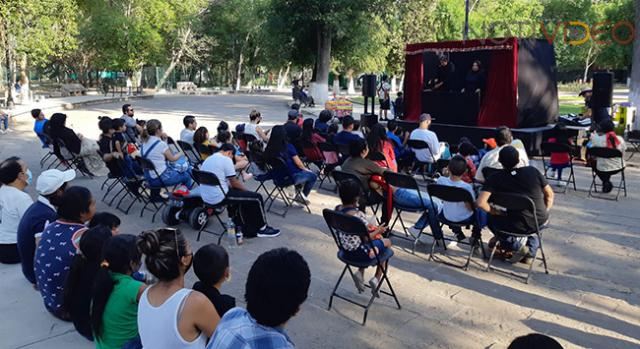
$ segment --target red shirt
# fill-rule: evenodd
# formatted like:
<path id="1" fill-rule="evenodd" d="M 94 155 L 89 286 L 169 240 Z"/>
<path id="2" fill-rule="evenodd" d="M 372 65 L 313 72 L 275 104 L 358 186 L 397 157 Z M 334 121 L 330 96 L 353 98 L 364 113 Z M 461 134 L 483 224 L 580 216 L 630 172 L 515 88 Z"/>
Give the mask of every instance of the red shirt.
<path id="1" fill-rule="evenodd" d="M 568 164 L 570 161 L 570 154 L 567 152 L 564 152 L 560 153 L 551 153 L 550 156 L 550 164 L 555 165 L 561 165 Z M 555 143 L 557 142 L 556 138 L 551 138 L 547 140 L 550 143 Z"/>
<path id="2" fill-rule="evenodd" d="M 477 170 L 477 169 L 471 158 L 468 155 L 465 159 L 467 164 L 468 169 L 466 173 L 465 173 L 461 176 L 461 180 L 467 183 L 473 183 L 473 178 L 474 180 Z"/>

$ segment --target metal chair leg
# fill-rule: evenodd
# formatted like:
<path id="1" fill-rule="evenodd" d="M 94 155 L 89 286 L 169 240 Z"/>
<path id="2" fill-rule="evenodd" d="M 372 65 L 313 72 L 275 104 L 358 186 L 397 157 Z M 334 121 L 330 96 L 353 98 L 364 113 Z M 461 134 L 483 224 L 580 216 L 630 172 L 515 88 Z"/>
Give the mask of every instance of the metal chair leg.
<path id="1" fill-rule="evenodd" d="M 350 273 L 352 273 L 349 266 L 347 265 L 346 264 L 337 282 L 334 287 L 329 301 L 328 310 L 330 310 L 332 306 L 332 303 L 334 295 L 335 295 L 338 288 L 347 269 L 349 269 Z"/>

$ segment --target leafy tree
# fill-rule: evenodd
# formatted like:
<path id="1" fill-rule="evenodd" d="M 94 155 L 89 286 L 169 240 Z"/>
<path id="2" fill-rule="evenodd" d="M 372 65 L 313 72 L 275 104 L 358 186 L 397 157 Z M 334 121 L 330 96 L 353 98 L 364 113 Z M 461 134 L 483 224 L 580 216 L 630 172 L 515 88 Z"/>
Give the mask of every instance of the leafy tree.
<path id="1" fill-rule="evenodd" d="M 640 1 L 634 1 L 634 5 L 636 36 L 635 34 L 633 45 L 633 53 L 631 79 L 631 85 L 629 97 L 629 101 L 636 107 L 640 107 L 640 36 L 637 31 L 640 26 Z"/>

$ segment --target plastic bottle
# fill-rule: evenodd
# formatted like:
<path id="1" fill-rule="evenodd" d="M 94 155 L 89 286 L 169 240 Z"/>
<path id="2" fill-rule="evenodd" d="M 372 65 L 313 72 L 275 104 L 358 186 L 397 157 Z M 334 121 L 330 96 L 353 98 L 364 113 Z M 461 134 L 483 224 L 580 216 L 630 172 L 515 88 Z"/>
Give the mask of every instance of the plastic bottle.
<path id="1" fill-rule="evenodd" d="M 236 227 L 231 217 L 229 217 L 225 225 L 227 230 L 227 239 L 226 237 L 228 248 L 233 248 L 237 246 L 236 239 Z"/>
<path id="2" fill-rule="evenodd" d="M 243 227 L 240 226 L 236 227 L 235 235 L 236 245 L 238 245 L 238 246 L 243 244 L 243 235 L 242 228 Z"/>

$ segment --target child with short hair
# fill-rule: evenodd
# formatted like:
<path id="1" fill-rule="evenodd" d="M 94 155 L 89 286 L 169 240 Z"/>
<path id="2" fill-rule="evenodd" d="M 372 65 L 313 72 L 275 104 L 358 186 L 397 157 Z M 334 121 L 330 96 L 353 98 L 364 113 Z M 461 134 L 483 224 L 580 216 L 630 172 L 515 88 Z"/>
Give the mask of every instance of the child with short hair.
<path id="1" fill-rule="evenodd" d="M 118 216 L 108 212 L 100 212 L 96 213 L 89 223 L 89 228 L 93 228 L 97 226 L 103 226 L 111 230 L 113 236 L 120 234 L 119 233 L 119 228 L 121 224 L 121 221 Z"/>
<path id="2" fill-rule="evenodd" d="M 475 208 L 473 203 L 448 202 L 443 201 L 442 210 L 440 214 L 447 220 L 451 222 L 463 222 L 471 219 L 475 213 L 480 216 L 475 221 L 472 230 L 472 239 L 479 239 L 482 229 L 486 224 L 486 215 L 482 211 Z M 462 188 L 468 191 L 471 195 L 472 200 L 475 201 L 475 193 L 471 184 L 464 182 L 462 178 L 468 171 L 467 162 L 461 155 L 455 155 L 450 161 L 448 167 L 450 176 L 446 177 L 442 176 L 437 179 L 436 184 L 447 186 Z M 463 241 L 466 237 L 462 231 L 461 227 L 451 227 L 458 241 Z"/>
<path id="3" fill-rule="evenodd" d="M 475 164 L 473 160 L 473 155 L 477 154 L 477 150 L 472 144 L 467 142 L 459 143 L 458 150 L 458 154 L 464 158 L 466 162 L 467 166 L 467 170 L 461 177 L 462 181 L 472 184 L 476 174 L 477 169 Z"/>
<path id="4" fill-rule="evenodd" d="M 569 152 L 555 152 L 550 154 L 549 164 L 548 168 L 555 172 L 557 170 L 557 179 L 558 181 L 562 180 L 562 172 L 564 168 L 570 167 L 571 156 Z M 573 142 L 568 135 L 564 124 L 557 124 L 553 129 L 553 136 L 548 139 L 548 143 L 554 143 L 568 145 L 573 145 Z"/>
<path id="5" fill-rule="evenodd" d="M 336 207 L 336 211 L 359 218 L 369 228 L 368 240 L 366 241 L 354 235 L 348 235 L 338 232 L 339 239 L 342 246 L 345 250 L 345 257 L 354 261 L 368 261 L 377 257 L 375 255 L 383 255 L 387 249 L 391 247 L 391 240 L 387 238 L 382 238 L 382 234 L 388 229 L 385 224 L 378 226 L 374 224 L 376 217 L 367 217 L 365 213 L 359 210 L 358 205 L 361 189 L 360 184 L 353 180 L 346 180 L 338 183 L 338 191 L 342 204 Z M 354 281 L 359 292 L 365 291 L 364 280 L 364 268 L 359 268 L 358 272 L 353 275 Z M 381 280 L 383 272 L 380 264 L 374 276 L 368 282 L 374 294 L 377 294 L 376 289 Z"/>
<path id="6" fill-rule="evenodd" d="M 220 289 L 223 283 L 230 280 L 229 256 L 224 248 L 216 244 L 209 244 L 200 248 L 194 256 L 193 261 L 194 271 L 199 280 L 193 285 L 193 289 L 202 293 L 211 301 L 219 315 L 221 317 L 229 310 L 236 306 L 236 301 L 234 297 L 220 293 Z"/>

